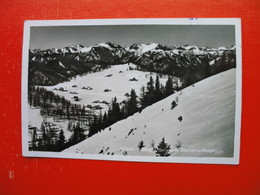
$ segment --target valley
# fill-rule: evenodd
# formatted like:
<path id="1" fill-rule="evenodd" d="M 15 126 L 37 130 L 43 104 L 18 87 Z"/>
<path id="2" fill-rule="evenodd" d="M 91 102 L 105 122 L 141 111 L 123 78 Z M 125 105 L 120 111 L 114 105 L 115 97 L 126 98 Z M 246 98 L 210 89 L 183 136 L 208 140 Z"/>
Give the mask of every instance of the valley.
<path id="1" fill-rule="evenodd" d="M 100 110 L 103 112 L 107 111 L 110 105 L 113 98 L 116 97 L 118 102 L 121 103 L 125 100 L 130 93 L 131 89 L 134 89 L 137 95 L 140 96 L 141 91 L 141 87 L 146 85 L 151 75 L 154 81 L 155 81 L 157 74 L 152 72 L 142 71 L 136 70 L 137 66 L 131 63 L 127 64 L 119 65 L 114 65 L 107 69 L 98 72 L 86 74 L 85 76 L 78 76 L 74 78 L 67 82 L 62 83 L 52 86 L 44 87 L 48 90 L 52 91 L 60 96 L 64 96 L 68 100 L 74 103 L 80 104 L 92 108 L 98 112 Z M 169 75 L 161 75 L 160 80 L 161 84 L 165 85 Z"/>

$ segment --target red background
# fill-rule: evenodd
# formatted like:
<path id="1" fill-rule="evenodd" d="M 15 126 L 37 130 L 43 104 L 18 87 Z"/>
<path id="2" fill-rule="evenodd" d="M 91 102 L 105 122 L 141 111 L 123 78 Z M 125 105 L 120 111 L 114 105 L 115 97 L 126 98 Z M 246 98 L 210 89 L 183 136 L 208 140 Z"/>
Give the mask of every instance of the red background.
<path id="1" fill-rule="evenodd" d="M 259 46 L 260 0 L 220 0 L 216 1 L 206 0 L 128 0 L 81 0 L 77 1 L 69 0 L 0 0 L 0 7 L 0 194 L 112 194 L 219 194 L 244 194 L 248 195 L 260 194 L 260 141 L 260 125 L 259 121 L 260 101 L 259 85 L 260 81 Z M 212 165 L 190 164 L 147 163 L 117 162 L 86 160 L 36 158 L 25 158 L 21 156 L 21 71 L 23 24 L 24 20 L 71 19 L 118 18 L 192 18 L 209 17 L 237 17 L 242 18 L 243 87 L 241 152 L 240 165 Z"/>

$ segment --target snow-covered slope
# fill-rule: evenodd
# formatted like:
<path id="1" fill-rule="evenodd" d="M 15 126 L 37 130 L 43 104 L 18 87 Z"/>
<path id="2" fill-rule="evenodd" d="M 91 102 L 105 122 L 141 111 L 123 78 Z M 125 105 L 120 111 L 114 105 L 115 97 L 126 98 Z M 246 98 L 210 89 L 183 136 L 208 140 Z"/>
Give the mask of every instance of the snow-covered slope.
<path id="1" fill-rule="evenodd" d="M 79 52 L 81 53 L 85 53 L 89 52 L 92 48 L 93 47 L 84 47 L 80 49 Z"/>
<path id="2" fill-rule="evenodd" d="M 135 44 L 131 46 L 129 47 L 131 48 L 126 48 L 130 51 L 135 52 L 135 55 L 138 56 L 139 56 L 151 50 L 153 50 L 159 45 L 156 43 L 151 43 L 143 44 L 145 43 L 141 43 L 139 44 Z"/>
<path id="3" fill-rule="evenodd" d="M 235 101 L 235 68 L 227 71 L 205 79 L 181 91 L 176 93 L 161 101 L 148 107 L 141 112 L 116 123 L 97 134 L 80 143 L 65 150 L 64 153 L 72 153 L 110 155 L 129 155 L 156 156 L 152 146 L 153 144 L 156 148 L 164 136 L 166 143 L 170 144 L 172 156 L 201 157 L 233 157 L 234 133 Z M 139 151 L 138 145 L 142 140 L 145 146 Z M 177 106 L 171 109 L 171 105 L 173 101 L 177 101 Z"/>
<path id="4" fill-rule="evenodd" d="M 109 49 L 111 49 L 111 47 L 106 43 L 100 43 L 97 45 L 108 48 Z"/>

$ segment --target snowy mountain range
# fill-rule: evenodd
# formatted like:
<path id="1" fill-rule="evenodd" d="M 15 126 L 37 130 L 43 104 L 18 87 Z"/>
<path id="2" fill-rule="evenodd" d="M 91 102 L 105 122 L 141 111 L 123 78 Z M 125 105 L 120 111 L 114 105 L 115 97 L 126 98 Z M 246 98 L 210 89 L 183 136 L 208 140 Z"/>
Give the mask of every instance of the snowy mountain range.
<path id="1" fill-rule="evenodd" d="M 210 75 L 235 67 L 236 58 L 235 55 L 236 53 L 235 46 L 230 47 L 210 48 L 185 45 L 184 46 L 176 45 L 170 47 L 155 43 L 146 43 L 134 44 L 125 48 L 119 45 L 108 42 L 109 43 L 102 43 L 87 47 L 81 45 L 77 45 L 61 48 L 55 48 L 43 50 L 35 49 L 29 51 L 29 84 L 46 85 L 53 85 L 65 81 L 74 76 L 93 71 L 100 67 L 104 68 L 110 65 L 122 64 L 130 62 L 137 65 L 141 68 L 153 72 L 164 73 L 182 78 L 192 76 L 191 80 L 200 80 Z"/>

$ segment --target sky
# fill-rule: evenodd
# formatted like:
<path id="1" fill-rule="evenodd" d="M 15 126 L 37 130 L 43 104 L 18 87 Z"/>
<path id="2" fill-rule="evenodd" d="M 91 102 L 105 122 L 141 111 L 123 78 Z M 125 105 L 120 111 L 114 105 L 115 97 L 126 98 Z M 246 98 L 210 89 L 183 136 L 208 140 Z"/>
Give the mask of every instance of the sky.
<path id="1" fill-rule="evenodd" d="M 235 25 L 110 25 L 108 26 L 55 26 L 31 27 L 30 34 L 30 49 L 37 49 L 60 48 L 67 46 L 79 44 L 88 47 L 100 43 L 109 42 L 118 44 L 124 47 L 130 46 L 131 44 L 138 43 L 148 43 L 153 42 L 168 46 L 179 44 L 183 45 L 187 44 L 191 45 L 195 45 L 199 47 L 212 47 L 216 48 L 222 46 L 228 46 L 235 45 Z"/>

